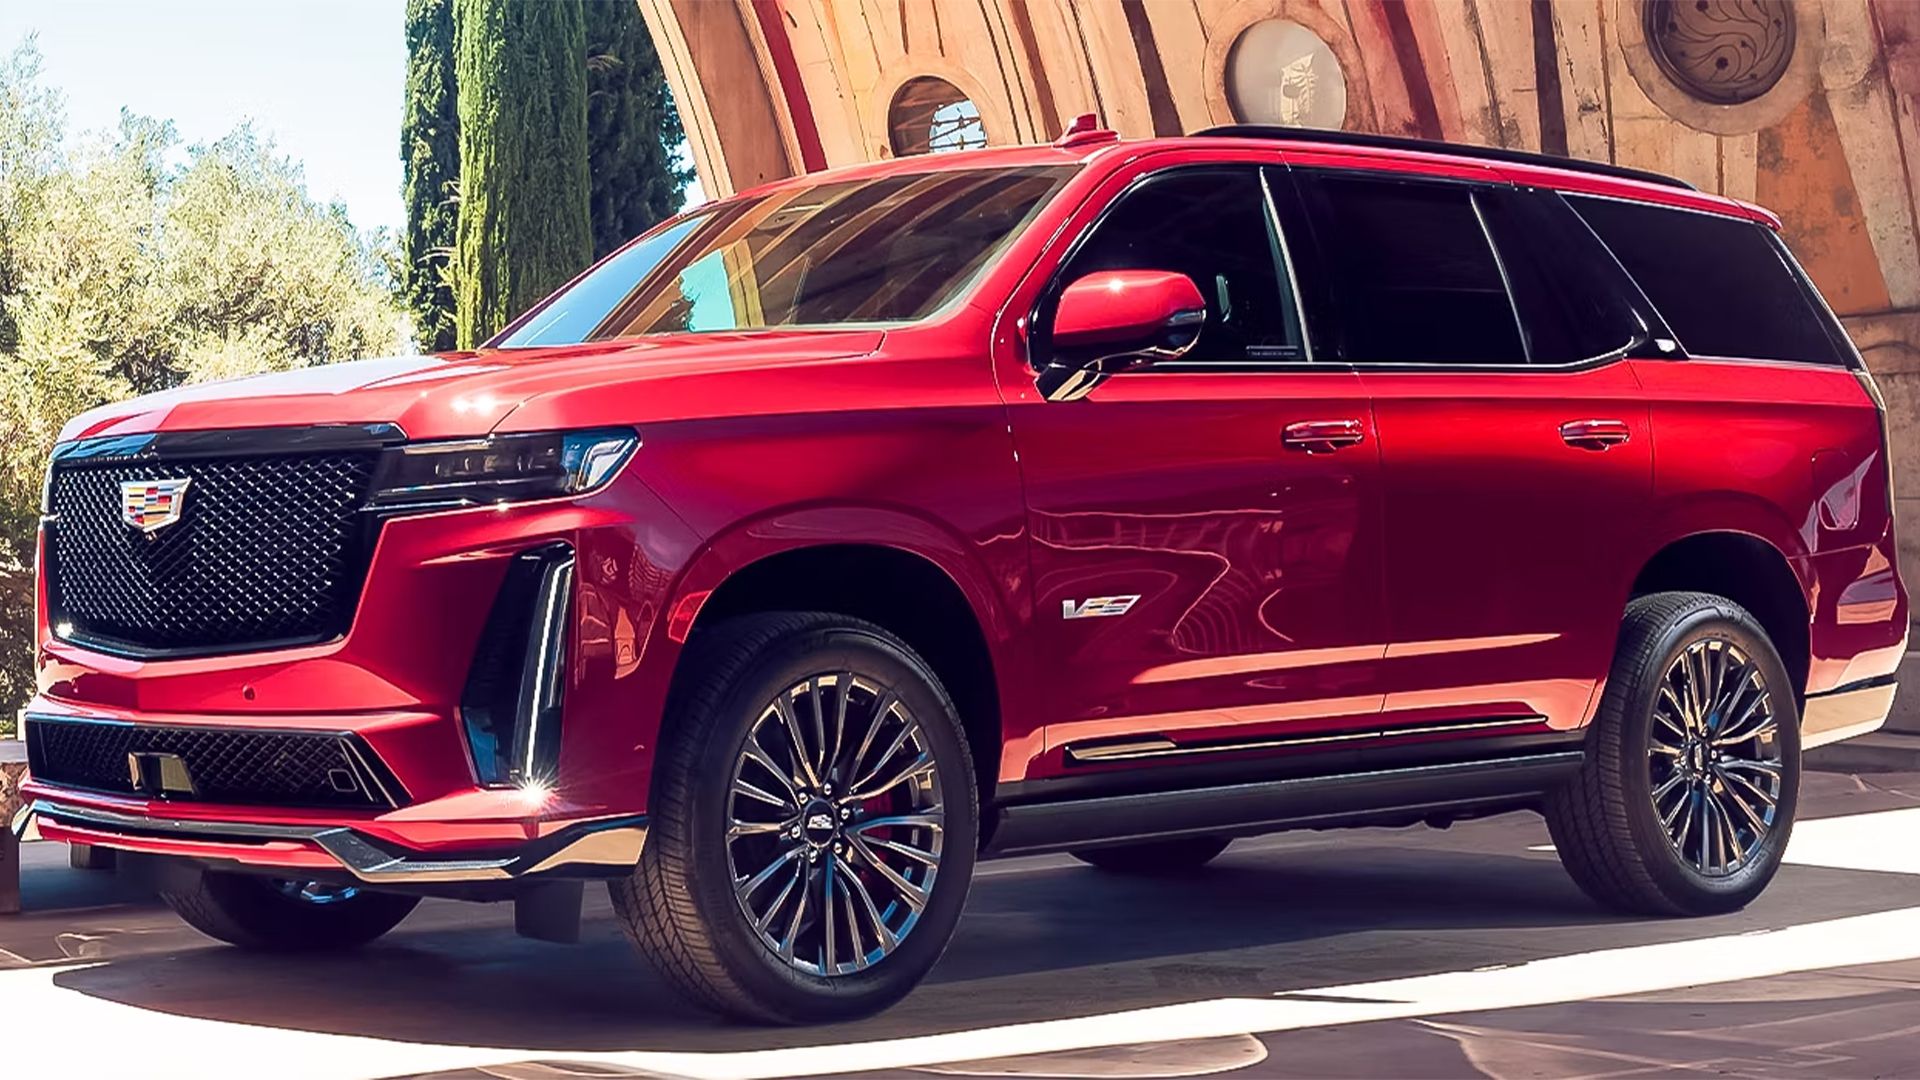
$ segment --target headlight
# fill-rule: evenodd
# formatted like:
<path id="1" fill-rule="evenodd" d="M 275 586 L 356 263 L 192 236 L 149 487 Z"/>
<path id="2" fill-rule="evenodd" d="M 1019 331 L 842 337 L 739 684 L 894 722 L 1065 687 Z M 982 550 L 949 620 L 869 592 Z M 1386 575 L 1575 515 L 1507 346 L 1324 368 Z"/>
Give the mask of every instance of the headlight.
<path id="1" fill-rule="evenodd" d="M 590 431 L 493 436 L 480 439 L 406 444 L 388 458 L 371 500 L 374 506 L 429 504 L 471 505 L 520 501 L 585 493 L 608 482 L 639 445 L 638 435 L 630 429 L 601 429 Z"/>

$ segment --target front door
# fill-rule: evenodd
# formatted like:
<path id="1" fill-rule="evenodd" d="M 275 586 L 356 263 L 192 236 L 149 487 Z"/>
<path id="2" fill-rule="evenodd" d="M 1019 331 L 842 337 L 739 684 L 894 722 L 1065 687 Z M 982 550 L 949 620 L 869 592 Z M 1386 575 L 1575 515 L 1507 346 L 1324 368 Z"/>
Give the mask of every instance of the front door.
<path id="1" fill-rule="evenodd" d="M 1278 733 L 1367 722 L 1380 708 L 1377 667 L 1382 651 L 1379 455 L 1366 394 L 1350 369 L 1312 363 L 1267 186 L 1258 167 L 1210 165 L 1167 169 L 1132 179 L 1072 248 L 1037 307 L 1032 339 L 1043 349 L 1048 296 L 1090 272 L 1115 269 L 1163 269 L 1189 275 L 1209 302 L 1205 329 L 1182 361 L 1111 377 L 1079 401 L 1047 402 L 1027 392 L 1006 395 L 1030 511 L 1035 632 L 1049 720 L 1043 757 L 1030 776 L 1105 770 L 1270 739 Z"/>

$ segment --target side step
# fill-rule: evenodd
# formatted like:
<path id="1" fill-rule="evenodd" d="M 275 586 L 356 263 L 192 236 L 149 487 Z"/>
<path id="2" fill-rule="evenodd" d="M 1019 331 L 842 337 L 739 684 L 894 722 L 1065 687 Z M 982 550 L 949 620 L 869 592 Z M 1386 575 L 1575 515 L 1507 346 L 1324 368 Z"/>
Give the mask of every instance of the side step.
<path id="1" fill-rule="evenodd" d="M 1293 828 L 1363 824 L 1378 818 L 1502 806 L 1551 789 L 1580 767 L 1584 755 L 1579 749 L 1472 761 L 1406 767 L 1340 775 L 1303 777 L 1178 790 L 1000 806 L 998 823 L 985 855 L 1024 855 L 1083 847 L 1210 834 L 1253 835 Z"/>

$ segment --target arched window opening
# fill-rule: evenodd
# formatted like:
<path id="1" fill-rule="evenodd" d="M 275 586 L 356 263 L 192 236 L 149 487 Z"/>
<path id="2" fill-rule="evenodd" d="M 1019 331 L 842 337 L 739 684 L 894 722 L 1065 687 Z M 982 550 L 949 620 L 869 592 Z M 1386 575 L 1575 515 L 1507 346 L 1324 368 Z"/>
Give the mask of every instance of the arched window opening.
<path id="1" fill-rule="evenodd" d="M 895 157 L 935 152 L 984 148 L 988 143 L 977 106 L 954 85 L 938 77 L 924 76 L 909 80 L 897 91 L 889 109 L 889 138 Z"/>

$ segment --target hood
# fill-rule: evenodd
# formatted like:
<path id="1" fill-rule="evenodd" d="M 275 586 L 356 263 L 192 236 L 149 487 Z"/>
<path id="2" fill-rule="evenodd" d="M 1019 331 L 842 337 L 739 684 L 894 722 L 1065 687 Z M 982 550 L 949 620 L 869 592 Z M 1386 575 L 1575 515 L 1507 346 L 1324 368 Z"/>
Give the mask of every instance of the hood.
<path id="1" fill-rule="evenodd" d="M 634 423 L 657 417 L 649 411 L 645 384 L 680 376 L 788 366 L 867 355 L 877 349 L 884 334 L 873 330 L 790 330 L 719 334 L 684 334 L 535 349 L 487 350 L 435 355 L 362 360 L 185 386 L 91 409 L 65 424 L 59 439 L 165 431 L 394 422 L 413 440 L 486 435 L 527 404 L 604 387 L 619 391 Z"/>

